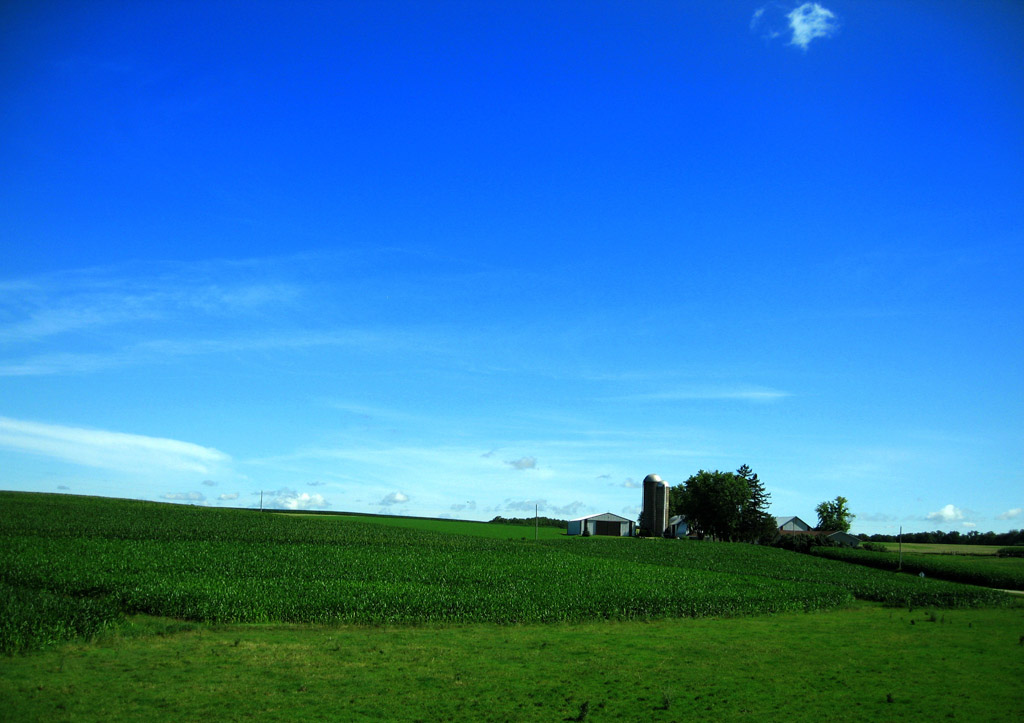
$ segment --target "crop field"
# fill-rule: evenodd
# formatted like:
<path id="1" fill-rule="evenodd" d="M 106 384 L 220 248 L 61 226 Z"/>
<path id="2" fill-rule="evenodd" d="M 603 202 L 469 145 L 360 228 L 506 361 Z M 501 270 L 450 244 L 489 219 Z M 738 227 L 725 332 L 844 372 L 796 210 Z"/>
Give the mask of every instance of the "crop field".
<path id="1" fill-rule="evenodd" d="M 508 539 L 474 535 L 447 521 L 419 529 L 355 517 L 286 515 L 72 496 L 0 493 L 0 660 L 0 699 L 10 720 L 252 718 L 275 720 L 676 720 L 698 716 L 728 719 L 774 716 L 784 707 L 794 719 L 827 720 L 840 708 L 849 720 L 958 718 L 1017 720 L 1017 685 L 1024 670 L 1024 607 L 998 591 L 910 576 L 779 550 L 737 544 L 603 538 Z"/>
<path id="2" fill-rule="evenodd" d="M 340 522 L 351 521 L 449 534 L 457 534 L 498 539 L 527 540 L 534 540 L 536 535 L 540 539 L 556 539 L 565 537 L 565 529 L 541 526 L 536 529 L 532 526 L 458 520 L 430 519 L 395 516 L 358 515 L 305 515 L 301 513 L 275 513 L 298 517 L 319 517 L 336 520 Z"/>
<path id="3" fill-rule="evenodd" d="M 563 549 L 585 556 L 632 562 L 644 561 L 670 568 L 724 572 L 732 574 L 757 574 L 777 580 L 816 585 L 825 584 L 845 590 L 858 599 L 909 606 L 970 607 L 1000 604 L 1006 598 L 1002 594 L 975 587 L 887 572 L 880 576 L 876 570 L 847 565 L 836 565 L 831 561 L 774 548 L 738 543 L 718 543 L 656 539 L 638 540 L 636 545 L 621 545 L 610 539 L 568 540 Z M 820 548 L 837 551 L 843 548 Z"/>
<path id="4" fill-rule="evenodd" d="M 778 550 L 741 545 L 605 538 L 566 538 L 544 541 L 495 539 L 318 516 L 296 516 L 85 497 L 0 493 L 0 584 L 5 598 L 0 633 L 3 650 L 10 652 L 95 633 L 115 624 L 125 615 L 142 613 L 186 620 L 231 623 L 293 622 L 327 624 L 521 623 L 743 615 L 833 609 L 849 605 L 856 597 L 893 604 L 956 607 L 1004 605 L 1009 596 L 978 588 L 887 573 Z"/>
<path id="5" fill-rule="evenodd" d="M 904 552 L 902 556 L 902 570 L 913 575 L 924 573 L 926 577 L 930 577 L 993 588 L 1024 591 L 1024 558 L 998 558 L 994 556 L 979 556 L 916 554 Z M 897 552 L 873 552 L 854 549 L 821 547 L 814 550 L 815 555 L 826 558 L 889 571 L 896 570 L 901 561 Z"/>
<path id="6" fill-rule="evenodd" d="M 913 543 L 903 542 L 902 547 L 904 553 L 979 556 L 994 556 L 1001 547 L 1000 545 L 947 544 L 929 543 Z M 899 543 L 895 542 L 882 543 L 889 552 L 897 552 L 899 548 Z"/>

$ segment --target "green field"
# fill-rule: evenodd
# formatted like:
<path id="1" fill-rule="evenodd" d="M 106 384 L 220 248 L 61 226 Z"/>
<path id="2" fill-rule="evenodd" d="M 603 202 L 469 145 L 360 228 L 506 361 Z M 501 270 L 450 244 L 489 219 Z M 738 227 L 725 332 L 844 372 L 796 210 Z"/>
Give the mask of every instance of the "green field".
<path id="1" fill-rule="evenodd" d="M 904 553 L 927 554 L 963 555 L 972 556 L 994 556 L 1002 546 L 998 545 L 941 544 L 919 543 L 911 543 L 903 542 L 902 547 Z M 898 552 L 900 543 L 882 543 L 889 552 Z"/>
<path id="2" fill-rule="evenodd" d="M 567 536 L 564 529 L 542 526 L 538 527 L 473 521 L 417 518 L 412 517 L 364 515 L 311 515 L 299 513 L 276 513 L 297 517 L 319 517 L 341 521 L 350 521 L 449 534 L 458 534 L 497 539 L 519 540 L 524 539 L 557 539 Z"/>
<path id="3" fill-rule="evenodd" d="M 549 720 L 673 719 L 693 715 L 742 717 L 786 709 L 788 718 L 829 718 L 835 699 L 849 718 L 935 717 L 939 710 L 990 720 L 1002 719 L 1002 709 L 981 713 L 1012 698 L 1008 680 L 1019 680 L 1024 649 L 1024 610 L 1000 591 L 884 571 L 777 549 L 730 543 L 564 536 L 557 530 L 535 543 L 528 527 L 498 525 L 494 538 L 485 523 L 330 515 L 288 515 L 58 495 L 0 493 L 0 645 L 0 691 L 13 719 L 85 718 L 334 718 Z M 795 714 L 790 696 L 799 690 L 806 696 Z"/>
<path id="4" fill-rule="evenodd" d="M 822 557 L 890 571 L 900 569 L 909 574 L 919 574 L 940 579 L 1009 590 L 1024 591 L 1024 558 L 1001 558 L 993 556 L 974 556 L 903 553 L 902 558 L 897 552 L 873 552 L 864 550 L 834 547 L 821 547 L 813 550 L 814 554 Z"/>
<path id="5" fill-rule="evenodd" d="M 144 618 L 91 643 L 69 643 L 25 656 L 0 658 L 0 694 L 6 720 L 190 720 L 599 721 L 766 720 L 782 717 L 796 721 L 1020 721 L 1020 683 L 1024 678 L 1024 609 L 905 610 L 864 603 L 838 611 L 745 617 L 505 626 L 488 625 L 412 626 L 210 625 Z"/>

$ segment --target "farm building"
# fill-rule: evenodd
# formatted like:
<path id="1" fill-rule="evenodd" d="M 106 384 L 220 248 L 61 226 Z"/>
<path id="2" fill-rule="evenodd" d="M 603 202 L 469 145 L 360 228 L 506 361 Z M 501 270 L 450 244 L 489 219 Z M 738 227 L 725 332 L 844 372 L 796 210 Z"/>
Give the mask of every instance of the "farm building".
<path id="1" fill-rule="evenodd" d="M 830 532 L 826 531 L 821 533 L 836 542 L 843 546 L 856 547 L 860 545 L 861 540 L 857 537 L 846 532 L 840 531 Z"/>
<path id="2" fill-rule="evenodd" d="M 842 531 L 837 531 L 802 529 L 780 529 L 780 535 L 789 536 L 795 536 L 804 535 L 818 537 L 827 537 L 842 546 L 853 547 L 859 547 L 861 540 L 855 536 Z"/>
<path id="3" fill-rule="evenodd" d="M 798 517 L 794 516 L 787 516 L 785 517 L 776 517 L 776 525 L 780 532 L 808 532 L 813 528 Z"/>
<path id="4" fill-rule="evenodd" d="M 567 535 L 583 535 L 585 530 L 589 535 L 620 536 L 634 536 L 634 523 L 628 519 L 609 512 L 591 515 L 575 519 L 568 522 Z"/>
<path id="5" fill-rule="evenodd" d="M 685 518 L 681 515 L 677 515 L 669 518 L 668 525 L 666 529 L 665 536 L 679 539 L 687 537 L 689 532 L 688 524 Z"/>

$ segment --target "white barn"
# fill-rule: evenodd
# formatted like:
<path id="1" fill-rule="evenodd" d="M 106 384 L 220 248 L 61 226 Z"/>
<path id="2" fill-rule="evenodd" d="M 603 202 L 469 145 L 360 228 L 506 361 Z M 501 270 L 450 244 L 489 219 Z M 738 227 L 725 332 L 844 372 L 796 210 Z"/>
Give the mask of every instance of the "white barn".
<path id="1" fill-rule="evenodd" d="M 631 537 L 634 533 L 634 522 L 625 518 L 609 512 L 591 515 L 568 521 L 567 535 L 583 535 L 585 530 L 590 535 L 619 536 Z"/>

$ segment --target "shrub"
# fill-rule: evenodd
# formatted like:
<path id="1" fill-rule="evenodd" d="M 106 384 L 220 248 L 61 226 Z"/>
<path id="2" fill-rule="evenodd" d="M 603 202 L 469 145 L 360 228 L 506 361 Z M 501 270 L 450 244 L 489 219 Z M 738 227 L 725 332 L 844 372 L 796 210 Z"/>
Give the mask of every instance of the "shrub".
<path id="1" fill-rule="evenodd" d="M 1017 546 L 1004 547 L 997 550 L 996 555 L 999 557 L 1024 557 L 1024 545 L 1015 545 Z"/>
<path id="2" fill-rule="evenodd" d="M 780 535 L 778 539 L 773 543 L 773 546 L 791 551 L 807 553 L 813 548 L 822 547 L 836 547 L 840 544 L 827 537 L 821 535 L 803 534 L 795 535 Z"/>

